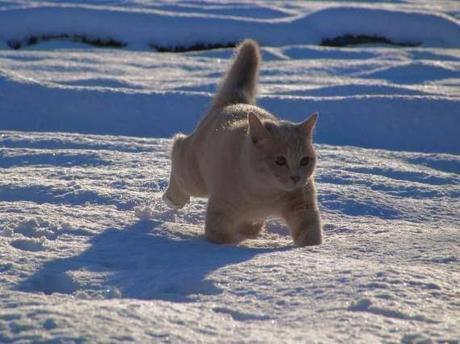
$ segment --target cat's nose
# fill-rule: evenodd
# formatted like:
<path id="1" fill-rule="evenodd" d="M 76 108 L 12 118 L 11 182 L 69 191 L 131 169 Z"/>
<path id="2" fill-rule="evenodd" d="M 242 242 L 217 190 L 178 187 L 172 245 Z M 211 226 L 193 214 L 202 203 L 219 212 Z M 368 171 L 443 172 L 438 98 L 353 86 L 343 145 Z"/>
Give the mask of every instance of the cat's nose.
<path id="1" fill-rule="evenodd" d="M 293 182 L 296 183 L 300 180 L 300 176 L 299 176 L 295 175 L 297 176 L 292 176 L 290 177 Z"/>

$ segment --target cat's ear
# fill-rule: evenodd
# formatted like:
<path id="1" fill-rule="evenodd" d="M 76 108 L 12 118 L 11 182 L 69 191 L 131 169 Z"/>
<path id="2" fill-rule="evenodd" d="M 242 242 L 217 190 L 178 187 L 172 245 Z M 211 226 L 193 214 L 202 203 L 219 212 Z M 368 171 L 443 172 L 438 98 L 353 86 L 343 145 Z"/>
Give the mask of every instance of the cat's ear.
<path id="1" fill-rule="evenodd" d="M 309 118 L 301 123 L 300 126 L 305 132 L 307 135 L 311 135 L 312 132 L 317 122 L 318 116 L 319 116 L 318 112 L 314 112 L 316 113 L 311 114 Z"/>
<path id="2" fill-rule="evenodd" d="M 256 143 L 264 139 L 268 138 L 269 133 L 268 131 L 258 117 L 254 113 L 250 112 L 248 114 L 248 121 L 249 133 L 251 137 L 252 143 Z"/>

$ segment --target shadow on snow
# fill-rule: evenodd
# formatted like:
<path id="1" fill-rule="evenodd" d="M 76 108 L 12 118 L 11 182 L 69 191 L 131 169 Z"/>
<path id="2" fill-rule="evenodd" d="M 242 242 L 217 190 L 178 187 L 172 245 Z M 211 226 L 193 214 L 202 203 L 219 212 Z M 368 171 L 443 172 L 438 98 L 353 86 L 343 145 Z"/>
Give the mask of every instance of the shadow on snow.
<path id="1" fill-rule="evenodd" d="M 191 296 L 201 294 L 211 295 L 220 293 L 221 289 L 207 278 L 210 273 L 221 268 L 249 260 L 258 254 L 281 250 L 277 248 L 248 248 L 233 246 L 221 246 L 208 243 L 201 237 L 191 236 L 179 239 L 170 237 L 170 233 L 160 227 L 160 222 L 140 221 L 122 230 L 110 228 L 91 240 L 91 245 L 87 250 L 76 256 L 54 260 L 45 264 L 41 269 L 18 286 L 19 290 L 30 292 L 79 294 L 89 297 L 117 297 L 141 299 L 157 299 L 181 302 L 189 301 Z"/>

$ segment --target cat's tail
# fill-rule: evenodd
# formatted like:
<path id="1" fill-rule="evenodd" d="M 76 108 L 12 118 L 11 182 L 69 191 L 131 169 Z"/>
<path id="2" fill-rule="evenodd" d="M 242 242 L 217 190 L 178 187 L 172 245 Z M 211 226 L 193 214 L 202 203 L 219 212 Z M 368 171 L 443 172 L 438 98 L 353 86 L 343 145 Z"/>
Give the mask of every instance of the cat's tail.
<path id="1" fill-rule="evenodd" d="M 236 56 L 230 68 L 221 82 L 213 101 L 212 109 L 215 110 L 231 104 L 243 103 L 246 104 L 255 104 L 257 80 L 259 67 L 261 59 L 260 54 L 259 44 L 253 40 L 247 39 L 240 44 L 237 50 Z"/>

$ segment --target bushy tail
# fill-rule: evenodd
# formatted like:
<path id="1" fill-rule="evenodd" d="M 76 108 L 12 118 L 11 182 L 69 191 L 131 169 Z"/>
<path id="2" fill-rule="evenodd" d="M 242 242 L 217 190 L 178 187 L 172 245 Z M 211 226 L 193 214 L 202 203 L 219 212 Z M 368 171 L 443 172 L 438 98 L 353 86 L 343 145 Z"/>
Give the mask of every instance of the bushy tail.
<path id="1" fill-rule="evenodd" d="M 251 104 L 255 104 L 257 82 L 259 66 L 261 60 L 259 47 L 256 41 L 250 40 L 245 40 L 239 45 L 236 56 L 232 65 L 222 80 L 214 99 L 212 108 L 215 109 L 221 108 L 227 105 L 239 103 Z"/>

